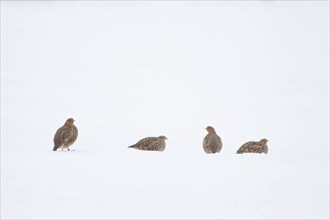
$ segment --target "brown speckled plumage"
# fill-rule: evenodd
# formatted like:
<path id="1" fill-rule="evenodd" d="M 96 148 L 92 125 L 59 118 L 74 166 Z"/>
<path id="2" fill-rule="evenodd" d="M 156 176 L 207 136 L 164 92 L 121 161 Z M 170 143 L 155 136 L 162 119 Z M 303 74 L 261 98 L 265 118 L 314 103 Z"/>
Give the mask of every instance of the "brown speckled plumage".
<path id="1" fill-rule="evenodd" d="M 59 148 L 62 148 L 62 151 L 65 147 L 66 148 L 70 151 L 69 147 L 76 141 L 78 134 L 78 130 L 74 124 L 74 119 L 70 118 L 66 120 L 65 124 L 56 131 L 53 141 L 54 141 L 54 146 L 53 151 L 55 151 Z"/>
<path id="2" fill-rule="evenodd" d="M 205 137 L 203 141 L 203 148 L 205 152 L 205 153 L 209 154 L 218 153 L 221 151 L 222 147 L 222 143 L 221 139 L 216 133 L 214 128 L 210 126 L 209 126 L 205 129 L 209 132 L 208 133 Z"/>
<path id="3" fill-rule="evenodd" d="M 134 148 L 139 150 L 152 151 L 164 151 L 166 145 L 165 140 L 168 139 L 164 136 L 160 136 L 158 137 L 150 137 L 144 138 L 137 142 L 136 144 L 129 146 L 129 148 Z"/>
<path id="4" fill-rule="evenodd" d="M 255 141 L 251 141 L 244 144 L 237 150 L 237 154 L 250 153 L 259 153 L 259 154 L 263 153 L 267 154 L 268 152 L 268 148 L 267 144 L 268 140 L 266 139 L 261 139 L 259 142 Z"/>

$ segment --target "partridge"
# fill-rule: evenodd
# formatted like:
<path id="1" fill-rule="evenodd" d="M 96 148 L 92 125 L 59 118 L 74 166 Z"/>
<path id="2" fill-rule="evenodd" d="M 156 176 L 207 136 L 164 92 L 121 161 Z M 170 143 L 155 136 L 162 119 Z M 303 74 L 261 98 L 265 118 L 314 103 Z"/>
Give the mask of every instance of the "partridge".
<path id="1" fill-rule="evenodd" d="M 236 153 L 238 154 L 249 153 L 259 153 L 259 154 L 263 153 L 267 154 L 268 152 L 268 148 L 267 144 L 268 140 L 266 139 L 262 139 L 258 142 L 259 141 L 250 141 L 244 144 L 238 149 Z"/>
<path id="2" fill-rule="evenodd" d="M 147 137 L 142 139 L 135 144 L 128 147 L 130 148 L 139 149 L 137 150 L 154 151 L 164 151 L 166 145 L 165 140 L 168 138 L 164 136 L 161 136 L 157 137 Z"/>
<path id="3" fill-rule="evenodd" d="M 209 132 L 208 133 L 205 137 L 203 141 L 203 148 L 205 152 L 205 153 L 209 154 L 218 153 L 221 151 L 222 147 L 222 143 L 221 139 L 216 133 L 214 128 L 210 126 L 209 126 L 205 129 Z"/>
<path id="4" fill-rule="evenodd" d="M 70 151 L 69 146 L 71 146 L 76 140 L 78 135 L 78 131 L 77 127 L 72 123 L 74 123 L 74 119 L 70 118 L 66 120 L 65 124 L 56 131 L 53 141 L 54 141 L 54 146 L 53 151 L 55 151 L 59 148 L 62 148 L 62 151 L 65 147 L 66 148 Z"/>

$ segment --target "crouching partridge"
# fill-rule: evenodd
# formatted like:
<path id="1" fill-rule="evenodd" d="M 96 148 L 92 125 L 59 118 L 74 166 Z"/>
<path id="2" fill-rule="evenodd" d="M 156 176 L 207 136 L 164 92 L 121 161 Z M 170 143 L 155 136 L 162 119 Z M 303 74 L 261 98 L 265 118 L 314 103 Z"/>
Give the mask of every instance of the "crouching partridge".
<path id="1" fill-rule="evenodd" d="M 268 140 L 266 139 L 261 139 L 259 142 L 255 141 L 250 141 L 244 144 L 237 150 L 237 154 L 250 153 L 259 153 L 259 154 L 263 153 L 267 154 L 268 152 L 268 148 L 267 144 Z"/>
<path id="2" fill-rule="evenodd" d="M 166 145 L 165 140 L 168 139 L 164 136 L 161 136 L 157 137 L 147 137 L 142 139 L 135 144 L 128 147 L 131 148 L 147 151 L 164 151 Z"/>

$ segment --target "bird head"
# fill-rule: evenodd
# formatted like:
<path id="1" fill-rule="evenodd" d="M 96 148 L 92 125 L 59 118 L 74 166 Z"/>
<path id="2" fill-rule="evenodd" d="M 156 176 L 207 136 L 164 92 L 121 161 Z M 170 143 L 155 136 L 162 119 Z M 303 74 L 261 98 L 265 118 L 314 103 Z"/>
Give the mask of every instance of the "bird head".
<path id="1" fill-rule="evenodd" d="M 166 141 L 164 140 L 169 139 L 165 136 L 161 135 L 160 137 L 159 135 L 159 139 L 163 141 Z"/>
<path id="2" fill-rule="evenodd" d="M 209 133 L 211 132 L 215 132 L 215 129 L 211 126 L 207 126 L 206 129 Z"/>
<path id="3" fill-rule="evenodd" d="M 75 120 L 72 118 L 68 118 L 65 123 L 65 124 L 69 124 L 72 125 L 73 124 Z"/>
<path id="4" fill-rule="evenodd" d="M 268 140 L 266 139 L 261 139 L 259 142 L 262 144 L 267 144 Z"/>

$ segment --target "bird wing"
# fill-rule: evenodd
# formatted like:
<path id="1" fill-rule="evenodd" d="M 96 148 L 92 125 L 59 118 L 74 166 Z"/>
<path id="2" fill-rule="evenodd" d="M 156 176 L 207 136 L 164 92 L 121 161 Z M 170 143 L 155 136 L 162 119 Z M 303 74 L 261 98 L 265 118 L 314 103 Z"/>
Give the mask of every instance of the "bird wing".
<path id="1" fill-rule="evenodd" d="M 203 141 L 203 146 L 206 147 L 208 143 L 208 135 L 206 135 Z"/>
<path id="2" fill-rule="evenodd" d="M 61 142 L 68 146 L 73 144 L 76 140 L 78 135 L 78 130 L 75 125 L 67 125 L 62 128 L 61 137 Z"/>
<path id="3" fill-rule="evenodd" d="M 255 145 L 256 142 L 251 141 L 249 142 L 248 142 L 244 144 L 239 148 L 241 149 L 245 149 L 249 148 L 254 145 Z"/>
<path id="4" fill-rule="evenodd" d="M 56 132 L 54 136 L 53 142 L 54 140 L 54 145 L 55 147 L 59 147 L 62 143 L 62 137 L 61 139 L 62 135 L 62 131 L 63 127 L 60 127 Z"/>
<path id="5" fill-rule="evenodd" d="M 206 153 L 210 152 L 209 151 L 209 134 L 207 134 L 204 139 L 203 142 L 203 148 Z"/>
<path id="6" fill-rule="evenodd" d="M 70 126 L 64 126 L 61 133 L 61 138 L 62 142 L 67 142 L 72 139 L 72 127 Z"/>
<path id="7" fill-rule="evenodd" d="M 248 142 L 242 145 L 239 150 L 245 152 L 253 152 L 256 147 L 258 146 L 258 142 L 253 141 L 249 141 L 251 142 Z"/>
<path id="8" fill-rule="evenodd" d="M 144 150 L 148 150 L 151 145 L 156 141 L 157 141 L 157 138 L 155 137 L 147 137 L 145 138 L 144 138 L 139 141 L 134 145 L 133 146 L 133 147 Z"/>
<path id="9" fill-rule="evenodd" d="M 217 135 L 216 135 L 219 146 L 220 150 L 222 149 L 222 143 L 221 138 Z"/>
<path id="10" fill-rule="evenodd" d="M 251 147 L 252 151 L 255 153 L 263 153 L 267 154 L 268 153 L 268 149 L 267 145 L 263 144 L 259 142 L 256 143 L 256 144 Z"/>
<path id="11" fill-rule="evenodd" d="M 159 151 L 161 147 L 161 141 L 158 139 L 154 140 L 153 140 L 148 147 L 149 150 L 155 151 Z"/>

